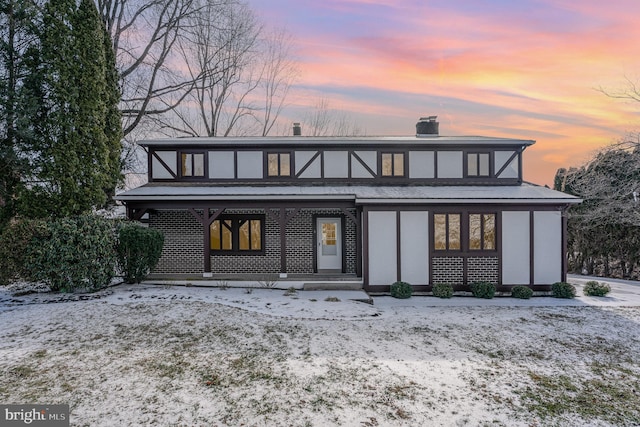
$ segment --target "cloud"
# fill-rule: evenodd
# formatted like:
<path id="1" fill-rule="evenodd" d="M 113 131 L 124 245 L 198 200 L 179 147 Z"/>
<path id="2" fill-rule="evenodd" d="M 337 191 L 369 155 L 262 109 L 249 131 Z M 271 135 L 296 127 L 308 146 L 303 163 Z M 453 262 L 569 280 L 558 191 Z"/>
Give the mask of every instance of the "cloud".
<path id="1" fill-rule="evenodd" d="M 282 14 L 295 13 L 294 36 L 298 38 L 302 76 L 297 87 L 305 96 L 298 96 L 299 105 L 309 104 L 314 96 L 327 95 L 344 109 L 354 112 L 371 133 L 390 134 L 409 133 L 418 116 L 428 114 L 440 115 L 442 129 L 454 132 L 528 138 L 539 140 L 526 158 L 525 174 L 541 183 L 550 183 L 556 168 L 579 162 L 595 149 L 616 140 L 631 126 L 637 126 L 640 105 L 613 100 L 597 91 L 599 87 L 618 88 L 626 75 L 640 74 L 640 59 L 635 41 L 640 39 L 640 28 L 635 21 L 640 11 L 638 0 L 616 0 L 615 5 L 610 2 L 559 0 L 477 2 L 473 0 L 446 1 L 330 0 L 325 2 L 280 0 Z"/>

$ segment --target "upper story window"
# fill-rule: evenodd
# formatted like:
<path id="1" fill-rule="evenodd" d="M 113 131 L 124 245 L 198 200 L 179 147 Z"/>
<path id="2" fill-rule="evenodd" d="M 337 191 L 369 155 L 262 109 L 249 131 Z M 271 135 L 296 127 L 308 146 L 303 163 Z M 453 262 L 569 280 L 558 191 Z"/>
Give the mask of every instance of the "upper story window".
<path id="1" fill-rule="evenodd" d="M 490 177 L 490 157 L 489 153 L 467 153 L 467 176 L 472 177 Z"/>
<path id="2" fill-rule="evenodd" d="M 291 175 L 291 153 L 268 153 L 267 158 L 267 164 L 268 176 L 273 177 L 287 177 Z"/>
<path id="3" fill-rule="evenodd" d="M 204 153 L 192 152 L 193 153 L 185 152 L 181 152 L 181 177 L 205 177 L 205 168 Z"/>
<path id="4" fill-rule="evenodd" d="M 403 177 L 405 174 L 404 169 L 405 157 L 404 153 L 387 153 L 383 152 L 381 155 L 381 175 L 384 177 Z"/>

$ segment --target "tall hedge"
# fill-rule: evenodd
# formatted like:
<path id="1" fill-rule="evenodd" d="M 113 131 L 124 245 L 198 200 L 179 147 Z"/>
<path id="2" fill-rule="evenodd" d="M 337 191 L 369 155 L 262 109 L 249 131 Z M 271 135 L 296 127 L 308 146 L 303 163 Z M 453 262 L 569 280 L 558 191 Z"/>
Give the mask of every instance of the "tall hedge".
<path id="1" fill-rule="evenodd" d="M 117 252 L 118 266 L 127 283 L 140 283 L 150 272 L 157 264 L 160 258 L 164 242 L 164 236 L 160 231 L 142 226 L 134 223 L 125 223 L 120 226 L 119 233 L 119 240 Z"/>
<path id="2" fill-rule="evenodd" d="M 30 277 L 30 272 L 25 266 L 25 262 L 30 255 L 30 251 L 34 248 L 44 239 L 48 238 L 49 233 L 46 222 L 38 220 L 16 219 L 10 222 L 0 233 L 0 285 L 5 285 L 16 279 L 23 279 L 28 280 Z"/>
<path id="3" fill-rule="evenodd" d="M 48 237 L 33 242 L 25 260 L 25 267 L 29 272 L 32 279 L 44 282 L 54 291 L 70 292 L 77 289 L 88 290 L 96 290 L 108 286 L 115 275 L 116 253 L 116 238 L 113 221 L 95 216 L 82 216 L 71 218 L 63 218 L 47 222 Z"/>

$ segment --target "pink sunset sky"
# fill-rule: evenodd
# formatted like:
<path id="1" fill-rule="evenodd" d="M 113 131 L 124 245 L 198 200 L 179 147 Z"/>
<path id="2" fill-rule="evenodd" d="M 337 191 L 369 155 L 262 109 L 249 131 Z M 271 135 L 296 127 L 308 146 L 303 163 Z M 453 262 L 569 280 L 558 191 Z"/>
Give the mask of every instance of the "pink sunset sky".
<path id="1" fill-rule="evenodd" d="M 626 133 L 640 128 L 640 104 L 606 97 L 598 88 L 613 92 L 624 89 L 627 81 L 640 82 L 640 0 L 327 0 L 248 0 L 251 7 L 270 26 L 285 27 L 293 35 L 300 76 L 291 94 L 284 118 L 291 121 L 303 121 L 302 113 L 323 98 L 329 101 L 331 107 L 342 110 L 368 135 L 409 135 L 415 133 L 415 123 L 420 116 L 438 115 L 441 135 L 476 135 L 533 139 L 538 142 L 525 152 L 524 175 L 527 181 L 551 185 L 557 168 L 581 165 L 599 148 L 620 140 Z"/>

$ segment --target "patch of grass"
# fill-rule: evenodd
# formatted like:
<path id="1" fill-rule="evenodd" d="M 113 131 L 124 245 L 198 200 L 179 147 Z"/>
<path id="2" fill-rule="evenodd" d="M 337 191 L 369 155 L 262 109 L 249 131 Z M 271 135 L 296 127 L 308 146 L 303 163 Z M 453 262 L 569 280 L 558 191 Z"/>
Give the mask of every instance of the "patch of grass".
<path id="1" fill-rule="evenodd" d="M 13 376 L 20 379 L 25 379 L 29 378 L 35 374 L 36 372 L 37 371 L 30 366 L 26 365 L 19 365 L 9 370 L 9 375 Z"/>
<path id="2" fill-rule="evenodd" d="M 619 365 L 604 365 L 600 363 L 594 363 L 591 368 L 595 375 L 588 377 L 574 377 L 567 375 L 549 375 L 539 374 L 532 371 L 527 372 L 532 384 L 516 391 L 526 411 L 534 414 L 545 420 L 552 418 L 561 419 L 572 415 L 576 415 L 586 420 L 598 420 L 617 425 L 640 425 L 640 393 L 638 393 L 638 384 L 640 384 L 640 373 Z"/>
<path id="3" fill-rule="evenodd" d="M 330 296 L 330 297 L 325 298 L 324 301 L 329 302 L 340 302 L 341 300 L 337 297 Z"/>
<path id="4" fill-rule="evenodd" d="M 37 359 L 41 359 L 45 357 L 47 355 L 47 351 L 46 349 L 42 349 L 33 353 L 33 357 Z"/>

